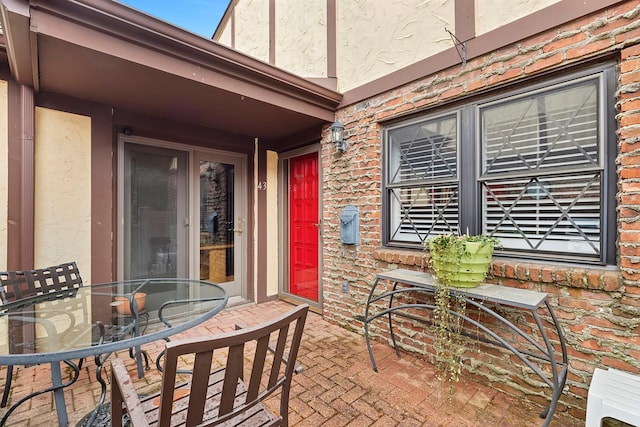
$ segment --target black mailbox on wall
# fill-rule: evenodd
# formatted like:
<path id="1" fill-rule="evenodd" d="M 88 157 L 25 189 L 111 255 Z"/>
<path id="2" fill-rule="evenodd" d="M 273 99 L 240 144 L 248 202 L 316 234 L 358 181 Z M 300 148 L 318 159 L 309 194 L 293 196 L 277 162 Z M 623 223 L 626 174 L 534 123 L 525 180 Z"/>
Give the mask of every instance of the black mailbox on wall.
<path id="1" fill-rule="evenodd" d="M 351 245 L 357 245 L 359 242 L 359 208 L 348 204 L 342 211 L 340 218 L 340 236 L 342 244 Z"/>

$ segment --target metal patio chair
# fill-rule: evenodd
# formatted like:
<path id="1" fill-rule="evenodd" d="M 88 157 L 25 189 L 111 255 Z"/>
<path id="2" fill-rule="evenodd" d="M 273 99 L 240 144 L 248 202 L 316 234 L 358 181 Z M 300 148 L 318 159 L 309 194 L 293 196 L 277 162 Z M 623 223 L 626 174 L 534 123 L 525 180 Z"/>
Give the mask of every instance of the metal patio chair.
<path id="1" fill-rule="evenodd" d="M 208 425 L 237 425 L 288 426 L 288 406 L 291 382 L 296 366 L 296 359 L 309 306 L 305 304 L 297 307 L 288 313 L 266 323 L 211 337 L 202 337 L 179 340 L 166 344 L 163 378 L 160 393 L 142 398 L 137 395 L 130 377 L 122 361 L 118 359 L 112 360 L 111 417 L 112 427 L 122 427 L 124 408 L 134 427 L 151 425 L 168 426 L 179 420 L 187 427 L 203 424 Z M 262 402 L 270 396 L 279 399 L 279 414 L 273 414 Z M 183 377 L 190 378 L 184 383 Z"/>
<path id="2" fill-rule="evenodd" d="M 72 291 L 84 285 L 75 261 L 39 269 L 20 271 L 10 271 L 0 272 L 0 297 L 2 306 L 25 298 L 50 295 L 54 297 L 58 293 L 62 298 L 66 291 Z M 13 365 L 8 365 L 6 379 L 0 407 L 6 407 L 12 381 Z M 65 360 L 67 365 L 81 367 L 82 359 L 77 365 Z"/>

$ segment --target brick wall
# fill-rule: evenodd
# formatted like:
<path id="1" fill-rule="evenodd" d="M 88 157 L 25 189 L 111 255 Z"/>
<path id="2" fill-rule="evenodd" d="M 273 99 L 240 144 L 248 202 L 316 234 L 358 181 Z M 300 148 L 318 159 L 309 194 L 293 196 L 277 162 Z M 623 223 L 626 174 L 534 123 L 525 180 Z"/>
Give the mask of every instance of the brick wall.
<path id="1" fill-rule="evenodd" d="M 381 246 L 381 121 L 408 113 L 422 111 L 445 102 L 537 74 L 584 63 L 591 58 L 610 56 L 619 63 L 619 86 L 616 94 L 618 148 L 618 265 L 614 268 L 527 263 L 522 260 L 496 259 L 493 264 L 491 281 L 499 284 L 548 292 L 556 312 L 561 319 L 569 348 L 570 363 L 567 384 L 558 411 L 569 411 L 573 416 L 583 419 L 591 373 L 596 366 L 610 366 L 640 373 L 640 1 L 628 1 L 470 61 L 464 67 L 456 66 L 394 90 L 345 108 L 338 112 L 337 117 L 344 125 L 350 146 L 347 153 L 339 154 L 329 142 L 323 143 L 323 280 L 324 314 L 329 320 L 361 333 L 363 324 L 354 317 L 363 314 L 366 300 L 375 273 L 388 268 L 425 268 L 427 260 L 422 252 L 386 249 Z M 542 404 L 550 393 L 544 392 L 520 370 L 514 369 L 511 357 L 488 347 L 466 355 L 469 375 L 509 392 Z M 340 245 L 339 237 L 339 212 L 348 203 L 360 208 L 360 244 L 357 248 Z M 403 347 L 429 356 L 429 338 L 411 323 L 400 327 L 406 332 L 401 341 Z M 341 291 L 344 279 L 349 282 L 348 293 Z M 380 327 L 378 339 L 385 340 L 384 329 Z M 527 319 L 514 319 L 525 327 Z M 506 369 L 510 375 L 497 374 Z"/>

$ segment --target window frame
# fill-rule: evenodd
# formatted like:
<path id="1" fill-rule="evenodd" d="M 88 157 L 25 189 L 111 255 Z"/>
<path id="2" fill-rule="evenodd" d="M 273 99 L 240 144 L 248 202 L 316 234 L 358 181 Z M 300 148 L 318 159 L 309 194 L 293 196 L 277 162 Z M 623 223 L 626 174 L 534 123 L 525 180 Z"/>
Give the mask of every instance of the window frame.
<path id="1" fill-rule="evenodd" d="M 598 117 L 601 128 L 602 141 L 598 148 L 602 166 L 600 181 L 600 219 L 601 223 L 600 252 L 599 258 L 577 254 L 557 254 L 527 250 L 497 250 L 495 255 L 513 258 L 534 258 L 538 260 L 563 261 L 596 265 L 616 265 L 616 249 L 615 240 L 617 235 L 616 212 L 617 172 L 615 161 L 617 149 L 615 106 L 618 77 L 616 63 L 610 61 L 572 72 L 522 81 L 505 88 L 497 88 L 459 102 L 454 105 L 446 105 L 383 124 L 382 139 L 382 246 L 392 248 L 423 249 L 421 244 L 391 239 L 391 192 L 403 186 L 390 183 L 389 170 L 392 148 L 388 134 L 395 129 L 429 121 L 457 113 L 458 125 L 457 157 L 458 183 L 458 223 L 462 231 L 477 234 L 482 232 L 485 222 L 481 215 L 474 212 L 484 212 L 481 199 L 482 192 L 481 125 L 481 111 L 483 107 L 500 104 L 510 100 L 569 86 L 579 81 L 595 77 L 599 79 Z"/>

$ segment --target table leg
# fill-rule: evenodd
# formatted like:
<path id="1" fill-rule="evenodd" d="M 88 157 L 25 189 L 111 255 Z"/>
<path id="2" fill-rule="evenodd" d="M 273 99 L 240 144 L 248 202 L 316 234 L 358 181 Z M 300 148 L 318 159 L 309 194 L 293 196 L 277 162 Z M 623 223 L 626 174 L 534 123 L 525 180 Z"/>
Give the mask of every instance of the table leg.
<path id="1" fill-rule="evenodd" d="M 364 322 L 364 331 L 365 339 L 370 359 L 374 372 L 378 372 L 377 366 L 374 358 L 370 342 L 368 331 L 368 325 L 370 321 L 369 316 L 369 310 L 370 302 L 373 296 L 374 292 L 379 280 L 380 279 L 376 278 L 373 284 L 365 307 Z"/>
<path id="2" fill-rule="evenodd" d="M 392 342 L 393 347 L 395 350 L 397 357 L 400 357 L 399 349 L 396 342 L 395 335 L 393 328 L 392 313 L 393 302 L 396 289 L 397 289 L 398 283 L 397 281 L 394 281 L 392 291 L 390 294 L 388 308 L 389 308 L 388 319 L 388 323 L 390 335 Z"/>
<path id="3" fill-rule="evenodd" d="M 60 362 L 51 362 L 51 368 L 52 384 L 54 388 L 53 392 L 56 409 L 58 416 L 59 426 L 68 426 L 68 418 L 62 383 L 62 378 L 60 366 Z"/>

